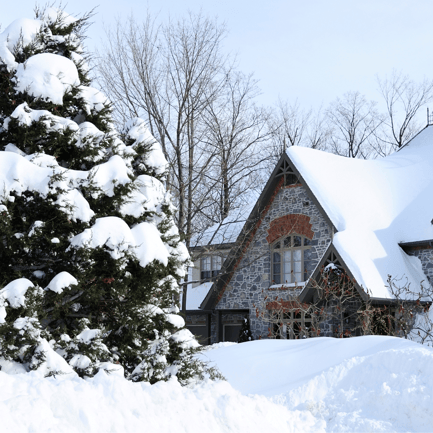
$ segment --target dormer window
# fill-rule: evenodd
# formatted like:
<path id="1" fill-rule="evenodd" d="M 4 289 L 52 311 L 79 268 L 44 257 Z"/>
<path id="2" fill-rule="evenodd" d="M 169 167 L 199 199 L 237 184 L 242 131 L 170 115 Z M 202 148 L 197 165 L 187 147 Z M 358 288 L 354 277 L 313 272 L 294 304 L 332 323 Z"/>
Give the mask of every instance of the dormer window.
<path id="1" fill-rule="evenodd" d="M 305 251 L 311 248 L 311 240 L 304 236 L 296 234 L 292 234 L 279 239 L 271 245 L 272 265 L 272 276 L 273 284 L 285 284 L 300 283 L 306 281 L 308 277 L 306 267 Z"/>
<path id="2" fill-rule="evenodd" d="M 200 278 L 202 282 L 206 281 L 210 281 L 210 280 L 218 275 L 221 269 L 222 263 L 222 257 L 218 255 L 208 255 L 201 258 L 200 263 Z"/>

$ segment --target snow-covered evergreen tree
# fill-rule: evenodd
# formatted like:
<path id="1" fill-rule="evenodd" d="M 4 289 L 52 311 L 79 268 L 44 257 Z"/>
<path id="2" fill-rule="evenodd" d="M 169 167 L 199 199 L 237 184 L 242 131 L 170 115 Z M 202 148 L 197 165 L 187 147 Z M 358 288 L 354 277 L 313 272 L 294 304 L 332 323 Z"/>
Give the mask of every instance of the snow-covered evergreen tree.
<path id="1" fill-rule="evenodd" d="M 190 258 L 173 221 L 173 206 L 164 185 L 167 164 L 159 144 L 154 140 L 141 119 L 132 119 L 121 136 L 116 131 L 110 117 L 110 104 L 102 93 L 91 87 L 82 46 L 83 31 L 89 17 L 73 18 L 63 11 L 47 8 L 38 12 L 35 20 L 25 19 L 14 21 L 0 36 L 0 359 L 23 363 L 28 370 L 40 369 L 49 375 L 74 371 L 83 376 L 93 376 L 99 369 L 111 370 L 117 364 L 123 367 L 127 379 L 155 382 L 176 375 L 183 385 L 202 376 L 207 368 L 192 356 L 198 344 L 185 325 L 174 302 L 179 292 L 177 280 L 184 275 L 184 266 Z"/>

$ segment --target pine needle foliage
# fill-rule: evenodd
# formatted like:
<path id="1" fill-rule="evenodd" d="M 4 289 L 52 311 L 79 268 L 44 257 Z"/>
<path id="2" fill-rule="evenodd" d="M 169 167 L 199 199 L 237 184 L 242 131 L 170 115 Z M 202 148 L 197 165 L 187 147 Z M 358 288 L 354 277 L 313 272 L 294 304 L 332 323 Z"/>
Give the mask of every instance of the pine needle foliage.
<path id="1" fill-rule="evenodd" d="M 36 18 L 42 23 L 30 43 L 21 35 L 12 50 L 16 64 L 10 65 L 0 59 L 0 166 L 5 161 L 12 165 L 16 178 L 0 174 L 4 187 L 0 195 L 0 359 L 22 363 L 27 370 L 40 370 L 51 376 L 74 371 L 83 377 L 92 376 L 101 370 L 112 371 L 121 367 L 127 379 L 154 383 L 175 376 L 184 386 L 207 377 L 215 378 L 221 375 L 195 358 L 199 345 L 186 327 L 176 304 L 179 293 L 178 281 L 184 274 L 189 258 L 174 223 L 174 210 L 169 193 L 164 189 L 166 162 L 161 150 L 140 119 L 130 120 L 121 136 L 115 129 L 111 117 L 111 104 L 101 93 L 91 87 L 82 46 L 84 32 L 92 13 L 73 19 L 62 10 L 36 9 Z M 70 67 L 75 71 L 80 81 L 65 88 L 61 104 L 31 87 L 19 90 L 19 66 L 49 52 L 51 59 L 66 58 Z"/>

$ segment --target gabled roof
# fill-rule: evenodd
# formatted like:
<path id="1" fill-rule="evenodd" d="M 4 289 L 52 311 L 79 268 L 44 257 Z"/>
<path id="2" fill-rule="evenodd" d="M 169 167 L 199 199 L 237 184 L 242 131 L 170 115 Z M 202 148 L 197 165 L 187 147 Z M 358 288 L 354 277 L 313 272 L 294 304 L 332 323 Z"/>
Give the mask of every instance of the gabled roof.
<path id="1" fill-rule="evenodd" d="M 384 158 L 373 160 L 351 159 L 312 149 L 293 146 L 282 156 L 250 214 L 237 239 L 236 245 L 223 265 L 221 275 L 199 308 L 213 309 L 221 297 L 235 270 L 281 185 L 283 176 L 288 173 L 294 173 L 328 222 L 335 234 L 333 241 L 321 261 L 325 261 L 330 253 L 336 254 L 350 276 L 354 278 L 359 288 L 368 289 L 371 298 L 384 300 L 393 298 L 387 287 L 388 275 L 401 280 L 401 284 L 409 283 L 414 291 L 423 282 L 428 284 L 419 259 L 407 255 L 400 246 L 433 239 L 433 126 L 423 130 L 407 145 L 398 152 Z"/>
<path id="2" fill-rule="evenodd" d="M 234 272 L 241 260 L 243 255 L 271 205 L 277 193 L 283 184 L 285 176 L 292 174 L 298 178 L 300 183 L 305 187 L 310 194 L 313 201 L 323 213 L 326 219 L 326 214 L 321 206 L 309 189 L 301 175 L 292 164 L 288 155 L 284 153 L 281 157 L 276 166 L 263 190 L 254 205 L 246 221 L 237 237 L 235 247 L 233 247 L 223 265 L 220 275 L 215 283 L 200 306 L 201 309 L 210 309 L 214 308 L 222 296 Z M 332 222 L 328 219 L 329 224 L 332 228 Z"/>
<path id="3" fill-rule="evenodd" d="M 412 290 L 417 290 L 421 281 L 428 284 L 419 259 L 407 255 L 399 245 L 433 239 L 433 127 L 426 127 L 407 145 L 399 151 L 387 157 L 374 160 L 364 160 L 350 159 L 319 151 L 305 148 L 291 147 L 287 152 L 291 161 L 302 176 L 337 230 L 333 240 L 334 247 L 359 285 L 369 290 L 373 298 L 391 299 L 392 295 L 387 288 L 387 279 L 389 274 L 396 279 L 401 279 L 400 284 L 410 283 Z"/>
<path id="4" fill-rule="evenodd" d="M 355 280 L 349 268 L 341 257 L 333 244 L 331 243 L 324 254 L 310 277 L 309 282 L 302 291 L 299 297 L 299 301 L 308 303 L 312 301 L 316 289 L 312 283 L 310 282 L 315 281 L 320 284 L 322 270 L 331 264 L 344 271 L 353 282 L 356 289 L 364 301 L 369 297 L 367 293 Z"/>

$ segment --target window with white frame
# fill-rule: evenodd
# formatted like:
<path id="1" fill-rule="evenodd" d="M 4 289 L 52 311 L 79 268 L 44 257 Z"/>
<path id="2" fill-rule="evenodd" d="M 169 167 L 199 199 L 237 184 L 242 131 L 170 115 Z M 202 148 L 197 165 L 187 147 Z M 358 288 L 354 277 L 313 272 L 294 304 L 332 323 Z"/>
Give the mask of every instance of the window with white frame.
<path id="1" fill-rule="evenodd" d="M 222 256 L 218 255 L 208 255 L 201 258 L 200 263 L 200 279 L 203 281 L 207 281 L 214 277 L 216 277 L 220 272 L 223 260 Z"/>
<path id="2" fill-rule="evenodd" d="M 306 281 L 308 277 L 307 269 L 308 261 L 305 252 L 311 248 L 311 240 L 304 236 L 295 234 L 291 234 L 281 238 L 272 244 L 271 249 L 272 271 L 272 278 L 273 284 L 283 284 L 300 283 Z"/>

